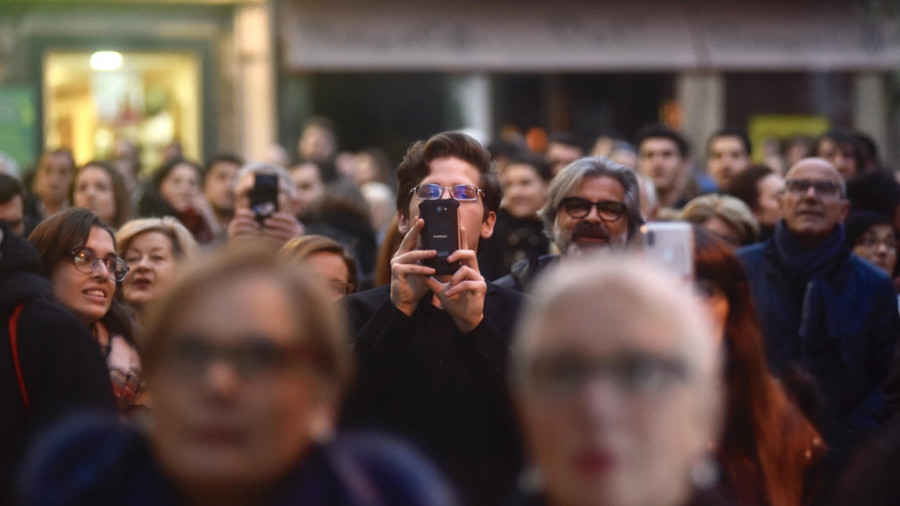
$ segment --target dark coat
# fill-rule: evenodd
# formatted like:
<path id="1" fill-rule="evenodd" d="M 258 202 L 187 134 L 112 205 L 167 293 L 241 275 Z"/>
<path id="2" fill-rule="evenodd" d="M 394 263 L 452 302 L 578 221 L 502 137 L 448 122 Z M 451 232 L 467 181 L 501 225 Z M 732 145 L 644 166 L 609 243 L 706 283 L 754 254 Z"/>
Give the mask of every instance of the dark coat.
<path id="1" fill-rule="evenodd" d="M 780 375 L 796 364 L 812 376 L 825 400 L 825 417 L 819 428 L 831 450 L 829 460 L 843 462 L 862 439 L 876 429 L 881 422 L 883 407 L 882 391 L 900 329 L 896 296 L 890 279 L 874 267 L 849 252 L 843 252 L 834 266 L 822 277 L 825 288 L 812 297 L 810 284 L 800 283 L 780 259 L 775 244 L 772 240 L 738 250 L 738 255 L 746 268 L 764 334 L 768 363 L 774 374 Z"/>
<path id="2" fill-rule="evenodd" d="M 426 294 L 410 318 L 391 304 L 389 285 L 344 297 L 344 303 L 356 332 L 354 346 L 359 363 L 358 375 L 344 411 L 344 424 L 353 427 L 380 428 L 414 442 L 446 472 L 460 489 L 466 504 L 498 504 L 511 487 L 521 462 L 516 425 L 506 384 L 506 365 L 512 329 L 523 295 L 488 283 L 483 320 L 470 334 L 462 335 L 448 314 L 432 305 L 432 294 Z"/>
<path id="3" fill-rule="evenodd" d="M 186 503 L 155 460 L 144 436 L 134 428 L 107 419 L 75 418 L 58 427 L 36 446 L 25 468 L 20 487 L 24 506 L 105 505 L 177 505 Z M 356 435 L 339 437 L 326 445 L 316 446 L 274 487 L 265 505 L 403 506 L 451 506 L 456 503 L 452 492 L 431 467 L 412 450 L 386 438 Z"/>
<path id="4" fill-rule="evenodd" d="M 506 288 L 522 292 L 528 292 L 531 285 L 539 274 L 547 267 L 553 264 L 560 258 L 559 255 L 552 254 L 523 260 L 515 263 L 512 267 L 509 274 L 505 275 L 494 281 L 494 284 Z"/>
<path id="5" fill-rule="evenodd" d="M 544 230 L 544 225 L 541 219 L 536 216 L 529 218 L 516 218 L 504 209 L 500 209 L 493 233 L 490 238 L 483 240 L 483 244 L 478 249 L 478 261 L 480 273 L 488 280 L 495 280 L 509 273 L 512 266 L 517 262 L 546 255 L 550 252 L 550 239 Z"/>
<path id="6" fill-rule="evenodd" d="M 4 406 L 0 411 L 0 474 L 0 504 L 8 504 L 11 481 L 28 443 L 39 430 L 66 414 L 85 409 L 116 410 L 107 369 L 98 347 L 87 329 L 66 309 L 51 299 L 51 286 L 48 280 L 37 274 L 40 270 L 40 256 L 26 240 L 13 234 L 4 227 L 4 238 L 0 246 L 0 397 Z M 30 416 L 26 411 L 13 363 L 8 324 L 14 309 L 25 302 L 18 323 L 18 354 L 30 406 Z"/>

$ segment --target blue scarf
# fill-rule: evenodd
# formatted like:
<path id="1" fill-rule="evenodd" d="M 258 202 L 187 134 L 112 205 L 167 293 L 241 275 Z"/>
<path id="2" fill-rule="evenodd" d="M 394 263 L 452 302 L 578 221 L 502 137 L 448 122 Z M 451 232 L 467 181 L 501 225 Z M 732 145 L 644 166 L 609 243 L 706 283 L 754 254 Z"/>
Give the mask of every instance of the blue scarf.
<path id="1" fill-rule="evenodd" d="M 848 255 L 843 245 L 845 233 L 843 223 L 835 226 L 830 236 L 822 243 L 811 249 L 800 242 L 794 233 L 790 231 L 783 220 L 777 224 L 772 239 L 779 263 L 790 277 L 796 282 L 805 284 L 812 278 L 816 276 L 825 276 L 844 261 Z"/>

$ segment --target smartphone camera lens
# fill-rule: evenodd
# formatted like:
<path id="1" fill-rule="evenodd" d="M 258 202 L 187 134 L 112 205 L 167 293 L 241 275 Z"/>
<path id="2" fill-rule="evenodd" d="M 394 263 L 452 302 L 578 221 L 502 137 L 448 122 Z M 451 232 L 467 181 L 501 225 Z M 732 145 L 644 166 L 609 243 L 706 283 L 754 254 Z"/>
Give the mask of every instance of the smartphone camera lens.
<path id="1" fill-rule="evenodd" d="M 649 231 L 647 234 L 647 242 L 648 246 L 654 246 L 655 242 L 655 235 L 653 231 Z"/>
<path id="2" fill-rule="evenodd" d="M 443 212 L 444 208 L 443 206 L 437 206 L 436 209 L 437 212 Z"/>

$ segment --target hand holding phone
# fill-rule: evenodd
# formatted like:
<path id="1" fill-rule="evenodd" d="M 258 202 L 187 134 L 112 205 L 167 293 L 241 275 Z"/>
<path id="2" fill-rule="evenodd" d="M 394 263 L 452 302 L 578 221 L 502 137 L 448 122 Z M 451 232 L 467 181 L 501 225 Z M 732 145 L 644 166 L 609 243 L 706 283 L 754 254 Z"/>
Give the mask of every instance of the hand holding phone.
<path id="1" fill-rule="evenodd" d="M 419 217 L 423 219 L 425 223 L 420 238 L 420 247 L 424 250 L 437 250 L 437 256 L 422 261 L 424 265 L 434 268 L 436 275 L 446 275 L 453 274 L 460 266 L 460 261 L 448 262 L 447 257 L 459 248 L 459 230 L 458 213 L 459 203 L 451 199 L 441 199 L 437 200 L 423 200 L 419 205 Z"/>
<path id="2" fill-rule="evenodd" d="M 261 224 L 278 210 L 278 176 L 274 174 L 266 174 L 256 173 L 254 187 L 249 191 L 250 205 L 258 222 Z"/>
<path id="3" fill-rule="evenodd" d="M 642 242 L 643 257 L 659 263 L 687 281 L 693 280 L 693 231 L 689 223 L 681 221 L 671 222 L 649 222 L 641 226 L 640 231 Z"/>

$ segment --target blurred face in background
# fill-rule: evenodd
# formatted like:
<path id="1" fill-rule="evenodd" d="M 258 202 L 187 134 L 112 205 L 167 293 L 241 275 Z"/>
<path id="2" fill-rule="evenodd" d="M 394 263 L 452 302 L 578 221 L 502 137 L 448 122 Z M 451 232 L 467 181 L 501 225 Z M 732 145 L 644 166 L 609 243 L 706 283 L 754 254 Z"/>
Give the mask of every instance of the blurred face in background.
<path id="1" fill-rule="evenodd" d="M 164 233 L 157 231 L 147 231 L 133 237 L 124 252 L 124 258 L 130 270 L 123 282 L 122 286 L 124 299 L 136 307 L 140 307 L 153 299 L 171 278 L 176 266 L 176 260 L 172 240 Z"/>
<path id="2" fill-rule="evenodd" d="M 223 214 L 233 212 L 234 208 L 234 197 L 233 190 L 234 178 L 240 167 L 235 163 L 224 161 L 219 161 L 212 166 L 204 179 L 204 195 L 211 206 L 217 213 Z"/>
<path id="3" fill-rule="evenodd" d="M 754 213 L 761 226 L 774 227 L 782 217 L 782 212 L 779 203 L 779 195 L 783 189 L 784 185 L 784 179 L 780 174 L 772 173 L 763 178 L 757 183 L 758 193 L 758 197 L 757 208 Z"/>
<path id="4" fill-rule="evenodd" d="M 35 177 L 34 186 L 34 193 L 46 204 L 59 205 L 67 201 L 69 188 L 75 171 L 74 163 L 71 158 L 63 154 L 48 154 L 44 156 Z"/>
<path id="5" fill-rule="evenodd" d="M 190 208 L 193 201 L 199 192 L 200 184 L 200 177 L 196 169 L 190 165 L 186 164 L 177 164 L 161 182 L 159 191 L 161 195 L 177 212 L 181 213 Z"/>
<path id="6" fill-rule="evenodd" d="M 328 292 L 335 301 L 347 294 L 352 290 L 349 270 L 342 256 L 336 253 L 323 251 L 311 255 L 304 259 L 303 263 L 320 276 Z"/>
<path id="7" fill-rule="evenodd" d="M 837 169 L 845 181 L 850 179 L 858 173 L 859 168 L 850 146 L 840 146 L 831 139 L 825 138 L 820 141 L 817 151 L 816 156 L 826 159 Z"/>
<path id="8" fill-rule="evenodd" d="M 162 466 L 181 486 L 195 489 L 220 490 L 224 487 L 250 490 L 270 487 L 303 458 L 315 439 L 329 432 L 333 425 L 335 395 L 315 367 L 316 354 L 303 330 L 306 326 L 281 284 L 270 275 L 249 272 L 209 286 L 200 296 L 192 299 L 191 307 L 172 315 L 165 342 L 161 343 L 158 366 L 148 371 L 154 394 L 154 426 L 150 438 L 152 448 Z"/>
<path id="9" fill-rule="evenodd" d="M 553 174 L 557 174 L 568 165 L 583 156 L 583 150 L 577 146 L 555 142 L 550 142 L 545 155 L 545 159 L 550 166 Z"/>
<path id="10" fill-rule="evenodd" d="M 521 163 L 512 163 L 507 166 L 501 179 L 504 197 L 503 206 L 513 217 L 520 218 L 536 217 L 538 210 L 545 204 L 549 184 L 541 178 L 536 169 L 530 165 Z"/>
<path id="11" fill-rule="evenodd" d="M 8 202 L 0 203 L 0 220 L 6 221 L 10 226 L 12 232 L 18 235 L 24 235 L 25 231 L 24 214 L 24 202 L 21 195 L 14 195 Z"/>
<path id="12" fill-rule="evenodd" d="M 324 185 L 319 167 L 312 163 L 304 163 L 291 168 L 290 172 L 293 181 L 297 190 L 297 201 L 300 215 L 308 212 L 322 196 L 324 192 Z"/>
<path id="13" fill-rule="evenodd" d="M 865 259 L 892 277 L 897 263 L 897 251 L 898 237 L 893 227 L 887 224 L 874 224 L 859 237 L 853 249 L 853 253 Z"/>
<path id="14" fill-rule="evenodd" d="M 73 196 L 73 205 L 87 208 L 93 212 L 102 220 L 107 223 L 112 223 L 116 213 L 116 202 L 112 178 L 104 168 L 96 166 L 86 166 L 79 171 L 75 178 Z"/>
<path id="15" fill-rule="evenodd" d="M 638 166 L 639 172 L 651 178 L 658 191 L 667 192 L 674 188 L 678 180 L 682 177 L 685 170 L 685 161 L 678 148 L 678 144 L 671 139 L 658 137 L 651 137 L 643 140 L 639 147 Z"/>
<path id="16" fill-rule="evenodd" d="M 707 166 L 708 173 L 716 182 L 719 188 L 727 188 L 735 176 L 747 168 L 750 164 L 750 158 L 740 138 L 735 136 L 718 136 L 710 142 L 708 155 Z"/>

